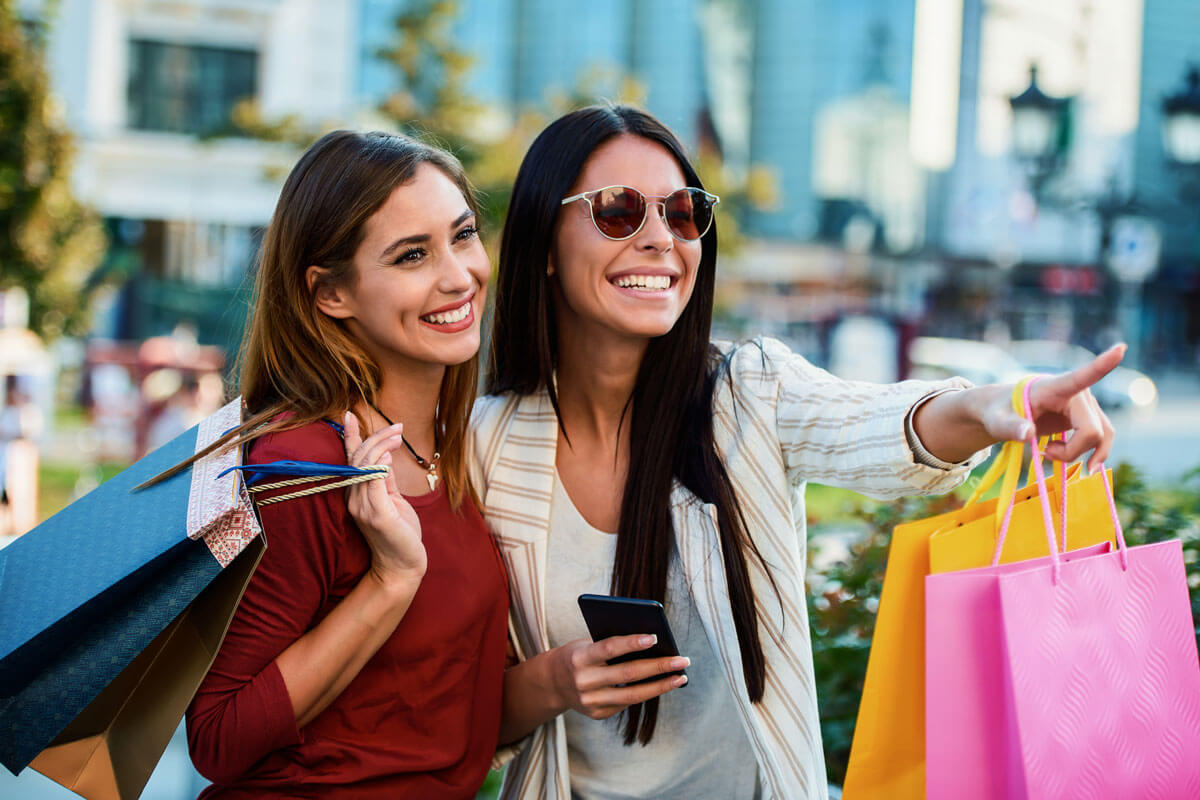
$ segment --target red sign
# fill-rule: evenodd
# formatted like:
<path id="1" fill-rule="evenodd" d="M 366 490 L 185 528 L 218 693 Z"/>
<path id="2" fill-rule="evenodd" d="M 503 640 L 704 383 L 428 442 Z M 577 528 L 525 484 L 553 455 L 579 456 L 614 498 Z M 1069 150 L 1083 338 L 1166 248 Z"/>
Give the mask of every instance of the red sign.
<path id="1" fill-rule="evenodd" d="M 1050 266 L 1043 269 L 1041 273 L 1041 286 L 1047 293 L 1055 295 L 1093 295 L 1099 293 L 1101 289 L 1101 277 L 1096 269 L 1091 267 L 1074 267 Z"/>

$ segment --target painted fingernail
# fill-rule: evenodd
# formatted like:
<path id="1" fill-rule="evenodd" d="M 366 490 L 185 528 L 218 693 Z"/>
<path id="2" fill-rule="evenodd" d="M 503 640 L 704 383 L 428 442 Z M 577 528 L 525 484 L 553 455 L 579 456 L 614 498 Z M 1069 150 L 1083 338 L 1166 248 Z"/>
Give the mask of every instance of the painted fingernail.
<path id="1" fill-rule="evenodd" d="M 690 659 L 686 657 L 675 657 L 669 663 L 669 668 L 673 670 L 684 669 L 690 665 Z"/>
<path id="2" fill-rule="evenodd" d="M 658 638 L 654 635 L 645 635 L 639 638 L 638 643 L 643 647 L 648 647 L 654 645 Z"/>
<path id="3" fill-rule="evenodd" d="M 672 681 L 672 685 L 677 688 L 686 685 L 688 682 L 688 676 L 683 675 L 677 677 Z"/>

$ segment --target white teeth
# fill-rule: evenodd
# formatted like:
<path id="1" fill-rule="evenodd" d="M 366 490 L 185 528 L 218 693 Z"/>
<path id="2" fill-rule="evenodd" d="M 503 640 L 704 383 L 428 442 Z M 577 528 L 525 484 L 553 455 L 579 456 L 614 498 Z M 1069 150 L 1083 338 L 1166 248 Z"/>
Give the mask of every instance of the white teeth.
<path id="1" fill-rule="evenodd" d="M 671 282 L 671 277 L 664 275 L 624 275 L 615 279 L 613 283 L 619 287 L 626 288 L 634 288 L 654 290 L 665 290 L 670 288 Z"/>
<path id="2" fill-rule="evenodd" d="M 436 324 L 452 324 L 466 319 L 470 312 L 470 302 L 468 301 L 459 308 L 452 311 L 431 314 L 421 317 L 422 320 L 428 322 Z"/>

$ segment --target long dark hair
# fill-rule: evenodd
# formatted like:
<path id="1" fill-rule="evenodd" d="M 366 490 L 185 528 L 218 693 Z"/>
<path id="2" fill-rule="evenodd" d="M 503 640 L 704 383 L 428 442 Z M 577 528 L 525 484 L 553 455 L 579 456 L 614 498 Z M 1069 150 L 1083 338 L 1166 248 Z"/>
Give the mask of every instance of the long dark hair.
<path id="1" fill-rule="evenodd" d="M 248 412 L 246 421 L 201 452 L 145 484 L 163 480 L 211 451 L 251 441 L 268 433 L 301 427 L 323 418 L 338 418 L 361 400 L 376 404 L 381 370 L 342 322 L 319 311 L 304 274 L 311 264 L 327 268 L 323 281 L 342 286 L 357 280 L 352 258 L 364 238 L 366 222 L 398 187 L 412 181 L 420 164 L 433 165 L 455 184 L 472 210 L 477 210 L 473 190 L 457 158 L 442 150 L 397 133 L 338 131 L 326 134 L 306 151 L 287 177 L 259 253 L 254 300 L 239 356 L 240 390 Z M 455 508 L 470 491 L 466 473 L 465 440 L 477 382 L 478 354 L 445 370 L 434 424 L 447 491 Z"/>
<path id="2" fill-rule="evenodd" d="M 715 225 L 701 238 L 702 253 L 691 298 L 670 333 L 650 340 L 630 400 L 630 462 L 622 502 L 612 584 L 614 594 L 664 601 L 674 531 L 669 509 L 673 478 L 701 499 L 716 506 L 730 600 L 750 699 L 759 703 L 764 691 L 765 667 L 746 555 L 749 551 L 767 568 L 751 539 L 730 479 L 714 444 L 712 400 L 722 361 L 710 343 L 717 246 Z M 621 134 L 635 135 L 663 145 L 676 159 L 688 186 L 704 188 L 676 136 L 652 115 L 627 105 L 592 106 L 569 113 L 549 125 L 532 144 L 516 177 L 502 238 L 487 392 L 529 394 L 545 387 L 557 413 L 558 402 L 552 379 L 558 346 L 547 265 L 561 198 L 566 196 L 590 155 L 603 143 Z M 658 698 L 628 709 L 624 742 L 650 742 L 657 720 Z"/>

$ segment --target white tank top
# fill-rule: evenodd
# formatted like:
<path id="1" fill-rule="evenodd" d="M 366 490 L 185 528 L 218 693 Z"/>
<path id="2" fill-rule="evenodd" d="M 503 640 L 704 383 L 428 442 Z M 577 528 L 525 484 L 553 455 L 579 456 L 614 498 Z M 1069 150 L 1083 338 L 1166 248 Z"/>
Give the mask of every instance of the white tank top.
<path id="1" fill-rule="evenodd" d="M 656 729 L 649 745 L 623 745 L 624 713 L 604 720 L 593 720 L 572 710 L 565 713 L 572 798 L 607 800 L 619 798 L 760 798 L 757 763 L 742 724 L 732 691 L 708 639 L 685 582 L 677 553 L 673 546 L 664 608 L 681 654 L 690 657 L 689 684 L 660 697 Z M 610 594 L 617 536 L 594 529 L 579 513 L 556 475 L 552 500 L 546 586 L 546 618 L 551 648 L 589 635 L 576 601 L 579 593 Z"/>

